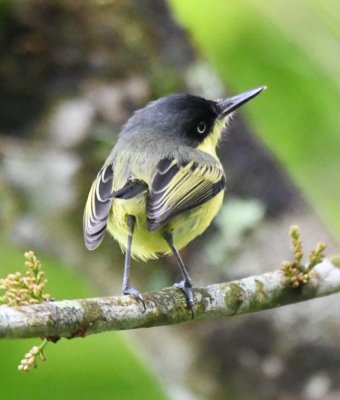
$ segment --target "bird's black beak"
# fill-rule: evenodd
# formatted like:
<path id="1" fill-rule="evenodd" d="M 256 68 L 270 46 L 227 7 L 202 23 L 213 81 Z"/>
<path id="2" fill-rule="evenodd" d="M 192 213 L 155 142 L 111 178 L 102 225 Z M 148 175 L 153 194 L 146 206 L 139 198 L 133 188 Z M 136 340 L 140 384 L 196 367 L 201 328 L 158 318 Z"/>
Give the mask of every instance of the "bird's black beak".
<path id="1" fill-rule="evenodd" d="M 263 91 L 267 89 L 266 85 L 257 88 L 249 90 L 245 92 L 235 96 L 221 100 L 217 101 L 218 113 L 218 119 L 222 118 L 226 116 L 250 100 L 255 97 Z"/>

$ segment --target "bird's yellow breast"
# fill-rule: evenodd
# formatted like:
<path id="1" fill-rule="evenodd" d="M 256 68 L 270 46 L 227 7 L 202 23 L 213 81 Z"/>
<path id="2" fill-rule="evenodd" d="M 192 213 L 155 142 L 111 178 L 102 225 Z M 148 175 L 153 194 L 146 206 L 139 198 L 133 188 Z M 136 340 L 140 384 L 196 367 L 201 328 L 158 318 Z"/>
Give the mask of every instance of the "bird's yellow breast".
<path id="1" fill-rule="evenodd" d="M 164 231 L 172 231 L 175 246 L 179 250 L 205 231 L 219 210 L 222 204 L 224 195 L 224 191 L 222 191 L 202 205 L 181 214 L 170 220 L 162 229 L 153 232 L 149 232 L 146 227 L 146 199 L 141 197 L 128 200 L 124 200 L 114 199 L 108 223 L 108 231 L 120 245 L 123 251 L 125 251 L 128 237 L 128 229 L 126 215 L 134 215 L 136 218 L 136 224 L 133 236 L 131 253 L 133 258 L 142 260 L 155 259 L 162 255 L 172 254 L 163 236 Z"/>

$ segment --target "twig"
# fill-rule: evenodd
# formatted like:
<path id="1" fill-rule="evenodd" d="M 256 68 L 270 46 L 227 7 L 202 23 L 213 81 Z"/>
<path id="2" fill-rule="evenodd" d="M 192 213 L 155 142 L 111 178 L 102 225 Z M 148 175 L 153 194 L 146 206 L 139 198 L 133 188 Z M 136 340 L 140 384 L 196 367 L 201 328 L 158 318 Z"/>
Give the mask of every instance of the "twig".
<path id="1" fill-rule="evenodd" d="M 42 337 L 57 341 L 60 337 L 72 338 L 112 330 L 121 330 L 177 324 L 184 322 L 192 321 L 192 316 L 187 307 L 184 297 L 179 289 L 169 288 L 159 292 L 143 294 L 147 307 L 144 313 L 142 305 L 131 296 L 110 297 L 75 300 L 67 300 L 15 307 L 0 306 L 0 338 L 25 338 Z M 195 320 L 207 320 L 264 310 L 340 292 L 340 269 L 328 259 L 324 259 L 309 272 L 309 279 L 305 284 L 295 288 L 286 283 L 283 271 L 279 270 L 230 282 L 211 285 L 205 288 L 194 288 L 195 314 Z"/>

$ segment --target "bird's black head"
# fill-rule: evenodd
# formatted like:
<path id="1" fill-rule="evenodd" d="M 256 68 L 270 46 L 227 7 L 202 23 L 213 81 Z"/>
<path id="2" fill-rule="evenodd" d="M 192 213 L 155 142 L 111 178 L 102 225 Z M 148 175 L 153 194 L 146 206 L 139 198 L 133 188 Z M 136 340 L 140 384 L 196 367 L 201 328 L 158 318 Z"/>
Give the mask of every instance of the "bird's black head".
<path id="1" fill-rule="evenodd" d="M 185 145 L 196 147 L 201 143 L 212 133 L 216 123 L 222 121 L 226 116 L 246 102 L 261 92 L 266 87 L 261 87 L 249 91 L 237 96 L 219 101 L 214 101 L 184 93 L 173 94 L 151 102 L 144 108 L 135 112 L 126 125 L 122 133 L 135 132 L 146 132 L 154 134 L 156 137 L 160 135 L 171 138 Z"/>
<path id="2" fill-rule="evenodd" d="M 168 136 L 180 141 L 183 144 L 194 146 L 204 140 L 212 128 L 219 112 L 214 101 L 207 100 L 203 98 L 185 93 L 173 94 L 150 103 L 140 114 L 143 119 L 146 118 L 150 122 L 154 121 L 156 129 Z"/>

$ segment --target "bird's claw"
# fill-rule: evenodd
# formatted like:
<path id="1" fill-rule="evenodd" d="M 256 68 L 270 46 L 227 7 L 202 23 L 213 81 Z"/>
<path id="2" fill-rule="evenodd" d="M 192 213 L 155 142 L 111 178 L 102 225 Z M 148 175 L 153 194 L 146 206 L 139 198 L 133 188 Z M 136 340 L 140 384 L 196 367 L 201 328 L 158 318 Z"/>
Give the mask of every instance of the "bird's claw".
<path id="1" fill-rule="evenodd" d="M 132 295 L 138 301 L 142 303 L 143 307 L 143 310 L 145 313 L 146 309 L 146 304 L 144 299 L 141 293 L 137 290 L 132 287 L 128 287 L 124 289 L 123 292 L 124 295 Z"/>
<path id="2" fill-rule="evenodd" d="M 181 289 L 185 296 L 187 303 L 192 315 L 192 319 L 194 319 L 194 312 L 195 308 L 193 296 L 192 287 L 191 283 L 187 282 L 184 280 L 182 281 L 173 285 L 176 289 L 177 288 Z"/>

